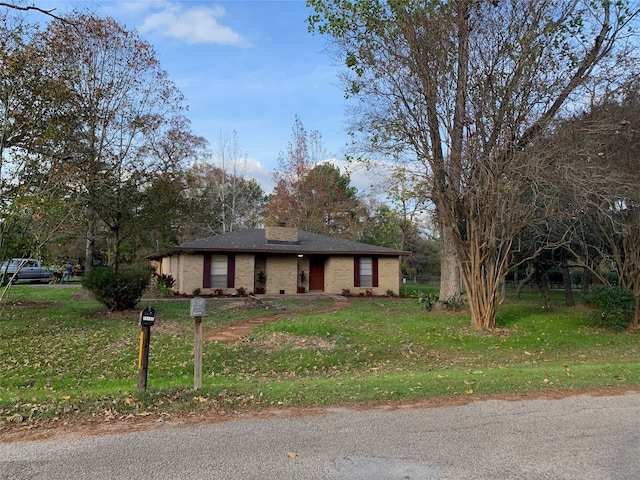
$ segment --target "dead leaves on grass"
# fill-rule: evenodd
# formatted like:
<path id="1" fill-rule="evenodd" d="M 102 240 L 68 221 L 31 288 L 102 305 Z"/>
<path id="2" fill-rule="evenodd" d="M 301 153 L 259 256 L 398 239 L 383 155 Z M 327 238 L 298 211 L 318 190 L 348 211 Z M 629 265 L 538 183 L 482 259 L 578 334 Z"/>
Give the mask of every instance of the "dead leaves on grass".
<path id="1" fill-rule="evenodd" d="M 302 337 L 286 332 L 274 332 L 258 340 L 248 337 L 241 339 L 238 343 L 242 345 L 251 345 L 252 348 L 263 353 L 273 353 L 287 348 L 294 349 L 325 350 L 330 350 L 335 348 L 335 342 L 318 337 Z"/>

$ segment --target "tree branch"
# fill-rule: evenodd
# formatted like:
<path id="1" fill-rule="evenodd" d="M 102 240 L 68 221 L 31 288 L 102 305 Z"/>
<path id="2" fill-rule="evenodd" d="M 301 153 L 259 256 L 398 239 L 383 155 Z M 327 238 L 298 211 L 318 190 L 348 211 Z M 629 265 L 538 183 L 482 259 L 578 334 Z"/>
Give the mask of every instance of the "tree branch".
<path id="1" fill-rule="evenodd" d="M 36 11 L 42 13 L 51 17 L 58 20 L 64 21 L 63 18 L 58 16 L 53 13 L 55 9 L 46 10 L 41 8 L 34 5 L 24 6 L 16 5 L 11 3 L 5 2 L 0 2 L 0 7 L 4 6 L 5 7 L 17 10 L 24 11 Z"/>

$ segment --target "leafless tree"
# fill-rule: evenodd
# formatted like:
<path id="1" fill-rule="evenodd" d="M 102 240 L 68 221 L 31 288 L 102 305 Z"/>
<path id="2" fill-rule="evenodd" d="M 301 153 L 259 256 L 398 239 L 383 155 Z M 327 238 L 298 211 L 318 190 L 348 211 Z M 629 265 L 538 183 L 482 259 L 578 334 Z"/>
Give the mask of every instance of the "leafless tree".
<path id="1" fill-rule="evenodd" d="M 636 153 L 640 147 L 640 86 L 637 81 L 618 90 L 585 112 L 562 124 L 553 135 L 551 147 L 560 157 L 566 159 L 564 166 L 566 182 L 565 189 L 572 198 L 572 209 L 565 213 L 573 218 L 573 242 L 567 246 L 578 263 L 603 282 L 609 282 L 604 272 L 612 268 L 617 272 L 619 284 L 628 288 L 640 300 L 640 179 L 638 175 L 640 164 Z M 635 329 L 640 326 L 640 303 L 637 303 L 632 325 Z"/>

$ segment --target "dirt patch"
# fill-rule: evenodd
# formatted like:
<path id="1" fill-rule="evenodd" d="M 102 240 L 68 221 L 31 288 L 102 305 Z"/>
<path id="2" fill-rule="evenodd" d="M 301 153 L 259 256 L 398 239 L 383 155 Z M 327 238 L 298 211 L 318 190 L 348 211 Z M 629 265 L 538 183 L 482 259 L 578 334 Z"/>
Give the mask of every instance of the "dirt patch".
<path id="1" fill-rule="evenodd" d="M 140 310 L 134 309 L 128 309 L 130 310 L 118 311 L 101 310 L 89 312 L 85 314 L 85 318 L 100 319 L 115 319 L 128 318 L 138 320 L 140 314 Z"/>
<path id="2" fill-rule="evenodd" d="M 95 296 L 89 291 L 85 289 L 83 289 L 78 292 L 74 293 L 71 297 L 73 301 L 86 301 L 95 300 Z"/>
<path id="3" fill-rule="evenodd" d="M 209 331 L 203 334 L 203 340 L 224 342 L 231 343 L 235 342 L 249 334 L 253 328 L 284 318 L 299 315 L 301 311 L 293 311 L 284 313 L 275 313 L 268 315 L 246 319 L 232 324 L 224 325 Z M 337 300 L 330 306 L 320 309 L 313 310 L 313 313 L 326 313 L 346 308 L 349 304 L 346 300 Z M 258 304 L 252 301 L 237 306 L 236 308 L 248 310 L 254 310 L 257 308 L 264 308 L 265 303 L 260 300 Z"/>
<path id="4" fill-rule="evenodd" d="M 11 310 L 49 308 L 60 304 L 57 302 L 48 302 L 26 301 L 9 301 L 1 307 Z"/>

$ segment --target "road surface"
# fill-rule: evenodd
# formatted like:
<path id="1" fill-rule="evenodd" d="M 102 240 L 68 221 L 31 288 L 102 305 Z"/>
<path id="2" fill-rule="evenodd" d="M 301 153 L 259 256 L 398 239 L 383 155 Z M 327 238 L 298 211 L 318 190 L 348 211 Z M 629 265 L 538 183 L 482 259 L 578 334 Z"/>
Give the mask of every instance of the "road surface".
<path id="1" fill-rule="evenodd" d="M 456 406 L 430 408 L 417 406 L 363 410 L 332 408 L 301 416 L 275 412 L 265 418 L 245 418 L 225 422 L 178 427 L 165 424 L 150 430 L 98 435 L 64 434 L 40 441 L 0 442 L 0 478 L 4 480 L 43 479 L 131 479 L 318 480 L 352 480 L 537 479 L 616 480 L 640 478 L 640 393 L 608 396 L 578 396 L 557 400 L 540 399 L 523 401 L 488 400 Z"/>

